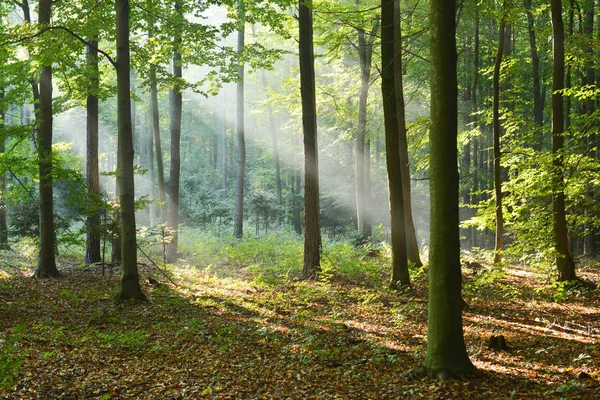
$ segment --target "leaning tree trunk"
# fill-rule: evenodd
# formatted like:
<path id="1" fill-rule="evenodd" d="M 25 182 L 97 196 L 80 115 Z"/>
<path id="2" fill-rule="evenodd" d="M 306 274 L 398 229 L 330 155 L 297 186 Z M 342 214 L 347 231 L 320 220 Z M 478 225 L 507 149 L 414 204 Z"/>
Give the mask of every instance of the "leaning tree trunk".
<path id="1" fill-rule="evenodd" d="M 459 226 L 459 177 L 457 165 L 457 63 L 455 31 L 455 0 L 430 0 L 431 94 L 431 126 L 429 135 L 430 145 L 430 213 L 431 217 L 430 234 L 428 323 L 427 353 L 421 367 L 421 372 L 431 377 L 443 380 L 456 376 L 475 374 L 477 371 L 469 359 L 464 342 L 462 323 L 461 276 Z"/>
<path id="2" fill-rule="evenodd" d="M 181 44 L 181 37 L 176 37 L 174 41 L 176 48 L 173 59 L 173 73 L 176 81 L 170 93 L 171 119 L 171 163 L 170 176 L 168 225 L 172 236 L 168 245 L 166 257 L 168 262 L 173 263 L 177 261 L 178 228 L 179 222 L 179 199 L 180 177 L 180 148 L 181 126 L 182 104 L 182 89 L 178 81 L 182 78 L 182 56 L 178 48 Z M 175 5 L 176 11 L 181 19 L 181 5 L 178 0 Z"/>
<path id="3" fill-rule="evenodd" d="M 552 29 L 553 33 L 553 83 L 552 106 L 552 134 L 553 174 L 554 185 L 552 198 L 553 212 L 554 217 L 553 230 L 556 254 L 556 261 L 559 281 L 567 281 L 576 279 L 575 265 L 569 249 L 565 211 L 565 198 L 563 189 L 564 183 L 563 133 L 564 129 L 564 103 L 561 91 L 564 87 L 565 74 L 564 69 L 564 29 L 562 17 L 562 0 L 551 0 Z"/>
<path id="4" fill-rule="evenodd" d="M 318 163 L 317 121 L 316 110 L 313 35 L 312 10 L 308 7 L 305 0 L 299 0 L 299 54 L 303 129 L 304 145 L 305 186 L 304 195 L 305 223 L 304 254 L 304 260 L 303 275 L 305 279 L 315 279 L 320 271 L 320 247 L 321 243 L 320 230 L 319 184 Z"/>
<path id="5" fill-rule="evenodd" d="M 116 35 L 117 63 L 116 67 L 117 77 L 118 155 L 120 161 L 120 198 L 121 220 L 121 266 L 122 272 L 119 298 L 123 300 L 127 299 L 146 300 L 145 296 L 140 287 L 137 263 L 137 250 L 135 208 L 134 175 L 134 154 L 131 119 L 130 94 L 130 64 L 129 41 L 129 0 L 116 0 Z"/>
<path id="6" fill-rule="evenodd" d="M 52 106 L 52 67 L 48 65 L 43 67 L 40 74 L 39 97 L 39 110 L 36 116 L 39 124 L 38 135 L 39 179 L 39 259 L 35 277 L 55 277 L 59 275 L 55 260 L 55 236 L 53 210 L 52 148 L 53 111 Z M 43 26 L 50 23 L 52 0 L 39 0 L 39 24 Z"/>
<path id="7" fill-rule="evenodd" d="M 240 59 L 238 66 L 237 99 L 236 111 L 237 115 L 238 162 L 237 167 L 236 197 L 234 219 L 234 236 L 240 239 L 243 235 L 244 193 L 245 168 L 246 158 L 244 116 L 244 64 L 242 60 L 244 51 L 245 33 L 245 9 L 244 0 L 238 0 L 238 36 L 237 51 Z"/>
<path id="8" fill-rule="evenodd" d="M 495 202 L 496 232 L 495 230 L 495 251 L 494 262 L 499 264 L 502 260 L 502 253 L 504 245 L 504 225 L 502 205 L 501 151 L 500 146 L 501 126 L 499 117 L 500 87 L 500 77 L 501 67 L 505 43 L 505 25 L 506 27 L 505 17 L 503 16 L 499 31 L 499 37 L 497 53 L 495 62 L 493 78 L 493 143 L 494 165 L 494 180 Z"/>
<path id="9" fill-rule="evenodd" d="M 395 88 L 394 65 L 394 0 L 381 0 L 381 21 L 382 29 L 381 48 L 382 66 L 381 79 L 385 130 L 386 156 L 388 178 L 392 255 L 392 273 L 390 283 L 390 288 L 395 289 L 410 287 L 410 279 L 407 262 L 402 173 L 400 158 L 399 127 Z"/>
<path id="10" fill-rule="evenodd" d="M 394 30 L 395 38 L 394 42 L 395 56 L 394 60 L 395 96 L 397 109 L 399 144 L 399 153 L 402 182 L 402 188 L 403 196 L 407 259 L 416 267 L 422 266 L 412 211 L 412 203 L 410 173 L 410 162 L 408 154 L 408 144 L 406 123 L 405 116 L 405 108 L 403 80 L 402 38 L 400 11 L 400 0 L 394 0 Z"/>
<path id="11" fill-rule="evenodd" d="M 97 40 L 91 39 L 87 47 L 87 62 L 90 69 L 90 80 L 86 105 L 87 121 L 86 139 L 87 143 L 86 150 L 86 176 L 88 192 L 91 202 L 91 208 L 88 213 L 86 224 L 87 232 L 86 245 L 85 264 L 91 264 L 102 262 L 101 254 L 100 241 L 101 232 L 100 227 L 101 208 L 99 178 L 98 153 L 98 129 L 99 125 L 98 116 L 99 111 L 98 106 L 99 73 L 98 66 L 98 44 Z"/>

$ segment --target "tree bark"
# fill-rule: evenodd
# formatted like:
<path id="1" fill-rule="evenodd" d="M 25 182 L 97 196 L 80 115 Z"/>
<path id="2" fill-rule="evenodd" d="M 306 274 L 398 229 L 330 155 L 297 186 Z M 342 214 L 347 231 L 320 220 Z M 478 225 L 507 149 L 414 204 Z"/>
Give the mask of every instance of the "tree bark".
<path id="1" fill-rule="evenodd" d="M 472 99 L 473 121 L 474 127 L 479 127 L 478 106 L 478 98 L 480 66 L 480 24 L 479 9 L 476 5 L 475 17 L 474 58 L 474 75 L 471 101 Z M 471 204 L 477 204 L 479 200 L 478 192 L 479 188 L 479 136 L 475 135 L 473 139 L 472 174 L 473 181 L 472 186 Z M 474 248 L 478 245 L 477 231 L 476 227 L 472 227 L 471 238 L 471 243 Z"/>
<path id="2" fill-rule="evenodd" d="M 457 376 L 477 374 L 477 370 L 470 361 L 464 343 L 462 321 L 461 275 L 459 229 L 459 178 L 457 164 L 457 63 L 455 31 L 455 0 L 432 0 L 430 5 L 431 87 L 431 126 L 429 135 L 430 145 L 430 208 L 431 222 L 430 231 L 428 327 L 427 352 L 421 368 L 426 375 L 443 380 Z"/>
<path id="3" fill-rule="evenodd" d="M 237 120 L 238 160 L 237 165 L 236 197 L 234 219 L 234 231 L 233 233 L 236 238 L 241 238 L 243 234 L 244 202 L 244 192 L 245 170 L 246 157 L 244 115 L 244 66 L 243 57 L 245 42 L 245 9 L 244 0 L 238 0 L 238 35 L 237 50 L 239 58 L 237 90 L 237 104 L 236 108 Z"/>
<path id="4" fill-rule="evenodd" d="M 156 208 L 154 204 L 154 200 L 156 196 L 156 183 L 154 161 L 154 125 L 153 121 L 154 117 L 154 110 L 152 106 L 152 89 L 149 98 L 149 111 L 148 134 L 148 146 L 147 159 L 149 175 L 149 201 L 150 199 L 149 208 L 149 222 L 150 226 L 154 226 L 156 219 Z"/>
<path id="5" fill-rule="evenodd" d="M 564 103 L 561 91 L 564 87 L 565 74 L 564 53 L 564 29 L 562 17 L 562 0 L 551 0 L 551 6 L 553 41 L 553 79 L 552 110 L 552 136 L 553 170 L 554 187 L 552 200 L 554 220 L 553 229 L 556 254 L 556 261 L 559 281 L 576 280 L 575 265 L 569 249 L 565 211 L 564 180 L 564 163 L 563 159 Z"/>
<path id="6" fill-rule="evenodd" d="M 400 159 L 399 126 L 398 119 L 403 117 L 397 112 L 396 91 L 394 72 L 395 49 L 394 44 L 395 39 L 394 28 L 394 0 L 381 0 L 381 21 L 382 25 L 381 44 L 382 70 L 381 74 L 386 148 L 386 158 L 388 177 L 391 237 L 392 259 L 392 272 L 390 282 L 390 289 L 400 289 L 410 287 L 410 280 L 406 250 L 406 239 L 402 177 L 402 171 Z"/>
<path id="7" fill-rule="evenodd" d="M 168 208 L 166 196 L 166 190 L 164 174 L 164 169 L 162 147 L 160 135 L 160 124 L 158 104 L 156 69 L 156 65 L 150 65 L 150 70 L 149 74 L 150 82 L 150 107 L 152 111 L 152 129 L 153 133 L 156 157 L 156 169 L 158 180 L 158 193 L 159 197 L 161 214 L 160 218 L 160 222 L 163 223 L 167 222 L 168 214 Z"/>
<path id="8" fill-rule="evenodd" d="M 320 249 L 321 245 L 320 226 L 318 157 L 317 124 L 313 40 L 313 28 L 311 2 L 307 0 L 299 0 L 299 56 L 301 91 L 303 133 L 304 141 L 304 170 L 305 174 L 304 197 L 305 221 L 304 257 L 303 278 L 308 279 L 315 279 L 320 271 Z"/>
<path id="9" fill-rule="evenodd" d="M 494 262 L 499 264 L 502 260 L 502 253 L 504 245 L 504 225 L 502 205 L 502 183 L 501 160 L 501 151 L 500 146 L 501 128 L 499 111 L 500 95 L 500 76 L 502 60 L 505 47 L 505 26 L 506 28 L 505 16 L 503 15 L 499 31 L 499 37 L 498 46 L 494 69 L 493 80 L 493 142 L 494 164 L 494 181 L 496 226 L 495 235 L 495 251 Z M 505 13 L 504 6 L 502 12 Z"/>
<path id="10" fill-rule="evenodd" d="M 146 300 L 145 296 L 140 287 L 137 265 L 137 245 L 136 234 L 134 176 L 134 154 L 131 119 L 130 71 L 129 30 L 129 0 L 115 0 L 116 10 L 117 86 L 118 142 L 118 156 L 121 161 L 120 172 L 121 246 L 121 266 L 122 270 L 121 285 L 119 296 L 121 300 L 129 299 Z"/>
<path id="11" fill-rule="evenodd" d="M 168 225 L 172 236 L 168 246 L 166 256 L 167 262 L 172 263 L 177 261 L 179 213 L 180 168 L 180 152 L 181 130 L 182 104 L 182 89 L 179 80 L 182 79 L 182 56 L 179 49 L 182 41 L 180 37 L 176 37 L 174 43 L 176 48 L 173 59 L 173 73 L 176 81 L 170 93 L 171 119 L 170 123 L 171 133 L 171 161 L 169 195 L 169 206 Z M 183 19 L 180 2 L 176 0 L 175 9 L 179 18 Z"/>
<path id="12" fill-rule="evenodd" d="M 87 48 L 87 62 L 90 69 L 90 80 L 86 105 L 87 120 L 86 139 L 87 143 L 86 150 L 86 175 L 88 194 L 91 200 L 91 209 L 86 220 L 87 230 L 85 264 L 91 264 L 98 263 L 102 261 L 101 255 L 100 240 L 101 233 L 100 228 L 101 205 L 99 179 L 98 152 L 98 129 L 99 125 L 98 118 L 98 98 L 99 80 L 97 40 L 91 39 Z"/>
<path id="13" fill-rule="evenodd" d="M 38 133 L 39 179 L 39 199 L 40 203 L 39 212 L 39 259 L 35 277 L 55 277 L 59 275 L 55 260 L 55 237 L 53 207 L 52 149 L 53 110 L 52 99 L 52 68 L 50 64 L 42 67 L 39 80 L 39 110 L 36 116 L 39 124 Z M 40 0 L 38 11 L 38 21 L 41 26 L 50 24 L 52 0 Z"/>
<path id="14" fill-rule="evenodd" d="M 367 39 L 364 29 L 358 29 L 358 48 L 360 64 L 361 81 L 360 88 L 358 108 L 358 119 L 356 143 L 355 177 L 356 183 L 357 228 L 359 237 L 359 242 L 366 240 L 370 235 L 370 222 L 368 212 L 369 206 L 366 189 L 365 166 L 366 162 L 365 155 L 365 142 L 367 127 L 367 106 L 368 94 L 370 83 L 372 51 L 372 44 L 378 30 L 379 22 L 377 19 Z"/>
<path id="15" fill-rule="evenodd" d="M 594 38 L 594 0 L 585 0 L 583 4 L 584 17 L 583 34 L 589 42 L 585 47 L 587 59 L 583 84 L 586 86 L 591 87 L 595 85 L 595 68 L 597 64 L 594 59 L 594 50 L 592 45 Z M 583 254 L 588 256 L 593 255 L 596 251 L 596 241 L 597 229 L 591 224 L 587 222 L 584 225 L 586 233 L 584 239 Z M 589 98 L 584 102 L 582 111 L 590 120 L 596 109 L 595 99 Z M 592 150 L 587 151 L 588 156 L 595 158 L 595 150 L 597 138 L 597 133 L 592 129 L 587 140 L 587 147 Z M 593 198 L 598 198 L 598 191 L 589 184 L 587 190 Z M 586 211 L 587 218 L 590 218 L 590 213 Z"/>
<path id="16" fill-rule="evenodd" d="M 412 211 L 412 202 L 410 172 L 410 162 L 408 154 L 408 144 L 405 114 L 405 106 L 403 80 L 402 37 L 402 33 L 400 11 L 400 0 L 394 0 L 394 49 L 395 53 L 394 64 L 395 93 L 396 105 L 397 109 L 399 144 L 399 153 L 402 182 L 406 243 L 407 259 L 416 267 L 422 266 Z"/>
<path id="17" fill-rule="evenodd" d="M 526 11 L 528 23 L 530 50 L 530 55 L 532 62 L 533 90 L 533 106 L 535 130 L 535 143 L 534 147 L 536 150 L 541 151 L 543 138 L 542 130 L 543 122 L 543 101 L 541 95 L 540 70 L 539 66 L 540 62 L 537 48 L 537 44 L 535 32 L 535 22 L 531 8 L 531 0 L 524 0 L 524 4 Z"/>
<path id="18" fill-rule="evenodd" d="M 5 250 L 9 248 L 8 243 L 7 211 L 5 197 L 7 187 L 6 186 L 6 176 L 4 172 L 0 176 L 0 249 Z M 0 87 L 0 132 L 5 128 L 5 104 L 4 102 L 5 92 L 5 87 Z M 0 140 L 0 154 L 5 153 L 5 142 L 6 138 L 3 136 Z"/>

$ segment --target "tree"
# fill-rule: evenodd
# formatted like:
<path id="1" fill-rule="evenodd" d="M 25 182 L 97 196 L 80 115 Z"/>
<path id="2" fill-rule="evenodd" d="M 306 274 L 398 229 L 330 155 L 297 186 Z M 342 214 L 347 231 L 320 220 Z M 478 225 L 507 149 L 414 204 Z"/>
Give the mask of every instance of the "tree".
<path id="1" fill-rule="evenodd" d="M 52 68 L 50 60 L 44 60 L 39 79 L 39 106 L 36 116 L 39 125 L 38 134 L 39 180 L 39 259 L 37 268 L 34 275 L 38 277 L 55 277 L 59 275 L 55 259 L 55 237 L 53 207 L 52 147 L 53 120 L 52 87 Z M 39 0 L 38 17 L 40 30 L 50 23 L 52 0 Z"/>
<path id="2" fill-rule="evenodd" d="M 540 80 L 540 62 L 537 47 L 537 43 L 535 31 L 535 22 L 532 10 L 531 0 L 524 0 L 524 6 L 526 10 L 528 26 L 530 49 L 530 53 L 532 64 L 532 74 L 533 80 L 532 84 L 533 96 L 533 109 L 535 128 L 535 140 L 538 142 L 534 144 L 536 149 L 541 150 L 541 145 L 542 141 L 541 132 L 543 124 L 544 110 L 544 100 L 542 96 L 542 92 Z"/>
<path id="3" fill-rule="evenodd" d="M 407 258 L 416 268 L 422 266 L 412 212 L 412 203 L 410 173 L 410 161 L 408 155 L 408 144 L 405 111 L 404 87 L 403 82 L 403 74 L 404 68 L 403 63 L 401 18 L 400 13 L 400 0 L 394 0 L 394 52 L 395 50 L 394 65 L 395 93 L 397 113 L 398 127 L 399 154 L 402 183 L 402 193 L 404 214 Z"/>
<path id="4" fill-rule="evenodd" d="M 392 257 L 392 272 L 390 287 L 394 289 L 400 289 L 410 286 L 406 249 L 406 236 L 404 212 L 404 205 L 402 179 L 402 169 L 400 163 L 400 152 L 398 114 L 396 100 L 394 70 L 395 40 L 394 29 L 394 0 L 381 0 L 381 21 L 382 27 L 381 48 L 382 66 L 381 79 L 385 130 L 386 152 L 386 159 L 388 178 Z"/>
<path id="5" fill-rule="evenodd" d="M 239 58 L 238 65 L 237 100 L 236 112 L 237 116 L 238 161 L 237 166 L 236 195 L 234 219 L 234 236 L 240 239 L 243 235 L 244 195 L 245 165 L 246 163 L 246 150 L 244 130 L 244 62 L 243 58 L 245 37 L 245 9 L 244 0 L 238 0 L 238 35 L 237 50 Z"/>
<path id="6" fill-rule="evenodd" d="M 181 165 L 180 154 L 182 107 L 182 89 L 180 83 L 182 76 L 182 56 L 178 47 L 181 45 L 181 39 L 178 35 L 174 40 L 175 51 L 173 57 L 173 71 L 175 82 L 170 92 L 171 142 L 171 161 L 169 195 L 169 205 L 168 226 L 173 236 L 167 248 L 167 261 L 171 263 L 177 261 L 177 249 L 179 217 L 179 207 L 180 173 Z M 176 14 L 179 18 L 183 18 L 181 4 L 178 0 L 175 5 Z"/>
<path id="7" fill-rule="evenodd" d="M 86 102 L 87 123 L 86 136 L 87 143 L 86 150 L 86 177 L 89 197 L 92 199 L 92 207 L 86 221 L 87 231 L 85 263 L 90 264 L 101 262 L 100 241 L 100 212 L 99 208 L 100 198 L 98 155 L 98 92 L 99 88 L 98 79 L 98 40 L 91 39 L 87 48 L 87 60 L 90 71 L 90 78 L 89 91 Z"/>
<path id="8" fill-rule="evenodd" d="M 469 359 L 464 343 L 462 323 L 461 278 L 459 229 L 459 180 L 457 164 L 457 62 L 455 30 L 455 20 L 456 0 L 432 0 L 430 4 L 431 98 L 430 110 L 431 126 L 429 135 L 430 145 L 430 209 L 431 221 L 430 230 L 428 327 L 427 352 L 419 372 L 438 379 L 445 380 L 452 377 L 475 374 L 477 370 Z"/>
<path id="9" fill-rule="evenodd" d="M 502 180 L 500 139 L 501 135 L 500 112 L 500 74 L 505 45 L 506 11 L 506 2 L 504 2 L 502 8 L 502 13 L 497 52 L 494 68 L 493 81 L 493 143 L 494 165 L 494 182 L 495 204 L 496 230 L 495 228 L 495 251 L 494 262 L 499 264 L 502 260 L 502 253 L 504 245 L 504 219 L 502 207 Z"/>
<path id="10" fill-rule="evenodd" d="M 168 214 L 168 208 L 166 194 L 164 172 L 163 156 L 160 131 L 160 121 L 158 105 L 158 95 L 156 69 L 156 65 L 151 64 L 149 73 L 150 83 L 150 105 L 152 120 L 152 126 L 153 140 L 155 147 L 154 152 L 156 156 L 156 169 L 158 181 L 158 187 L 161 215 L 161 223 L 167 222 Z"/>
<path id="11" fill-rule="evenodd" d="M 6 176 L 3 170 L 0 175 L 0 249 L 8 249 L 8 233 L 6 205 L 6 191 L 7 187 L 6 182 Z M 3 132 L 5 125 L 5 105 L 4 100 L 5 94 L 5 90 L 2 85 L 0 88 L 0 154 L 5 153 L 5 143 L 6 139 Z"/>
<path id="12" fill-rule="evenodd" d="M 371 235 L 371 224 L 368 215 L 368 195 L 366 184 L 366 160 L 370 155 L 365 152 L 365 141 L 367 130 L 367 103 L 371 72 L 372 65 L 371 64 L 373 48 L 373 42 L 379 28 L 379 21 L 377 18 L 371 30 L 367 36 L 363 28 L 358 28 L 358 47 L 361 77 L 359 98 L 358 121 L 356 141 L 356 161 L 355 166 L 356 188 L 357 228 L 361 241 L 367 238 Z"/>
<path id="13" fill-rule="evenodd" d="M 562 0 L 551 0 L 551 7 L 553 42 L 553 58 L 552 131 L 553 177 L 552 209 L 554 218 L 553 228 L 554 242 L 556 253 L 556 261 L 559 281 L 568 281 L 576 279 L 575 266 L 569 247 L 565 212 L 564 175 L 563 147 L 564 141 L 563 135 L 564 127 L 564 104 L 562 91 L 564 87 L 565 74 L 564 53 L 564 27 L 562 17 Z"/>
<path id="14" fill-rule="evenodd" d="M 320 271 L 320 248 L 321 244 L 320 227 L 318 156 L 317 125 L 313 39 L 312 2 L 308 0 L 300 0 L 298 4 L 299 38 L 299 56 L 303 130 L 304 144 L 304 163 L 305 187 L 304 198 L 305 220 L 304 251 L 304 260 L 303 275 L 305 279 L 315 279 Z"/>
<path id="15" fill-rule="evenodd" d="M 120 177 L 121 236 L 121 266 L 122 272 L 119 299 L 124 300 L 128 299 L 147 300 L 140 286 L 137 265 L 137 244 L 136 235 L 134 177 L 133 165 L 134 155 L 131 121 L 130 92 L 130 63 L 129 40 L 129 0 L 116 0 L 116 39 L 117 57 L 116 61 L 117 83 L 118 137 L 118 156 L 121 161 L 118 173 Z"/>

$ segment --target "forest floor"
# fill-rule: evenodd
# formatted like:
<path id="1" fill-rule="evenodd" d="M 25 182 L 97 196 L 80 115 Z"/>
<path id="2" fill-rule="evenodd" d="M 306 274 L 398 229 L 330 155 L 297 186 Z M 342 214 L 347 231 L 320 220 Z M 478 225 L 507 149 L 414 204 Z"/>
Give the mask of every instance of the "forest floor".
<path id="1" fill-rule="evenodd" d="M 255 267 L 219 265 L 205 268 L 182 266 L 168 268 L 176 287 L 151 266 L 142 267 L 143 288 L 150 301 L 117 303 L 113 299 L 119 283 L 118 270 L 107 269 L 103 276 L 100 267 L 86 268 L 64 265 L 60 279 L 32 279 L 32 269 L 16 267 L 5 257 L 0 272 L 0 388 L 0 398 L 7 399 L 330 399 L 512 399 L 600 399 L 600 268 L 592 263 L 577 272 L 596 288 L 549 287 L 528 269 L 511 266 L 502 273 L 465 270 L 464 296 L 469 306 L 464 312 L 465 343 L 472 362 L 485 374 L 481 378 L 440 382 L 430 379 L 411 380 L 403 373 L 419 365 L 426 351 L 427 294 L 425 269 L 415 274 L 415 287 L 411 293 L 400 294 L 384 289 L 388 271 L 351 274 L 331 269 L 319 283 L 303 283 L 284 270 L 278 276 Z M 510 349 L 498 352 L 487 347 L 491 335 L 504 335 Z M 149 283 L 149 275 L 161 283 L 157 286 Z"/>

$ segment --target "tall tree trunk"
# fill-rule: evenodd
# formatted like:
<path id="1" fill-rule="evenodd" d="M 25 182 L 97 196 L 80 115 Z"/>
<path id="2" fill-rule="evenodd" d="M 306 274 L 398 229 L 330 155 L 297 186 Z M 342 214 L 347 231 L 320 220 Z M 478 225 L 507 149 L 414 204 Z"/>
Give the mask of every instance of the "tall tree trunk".
<path id="1" fill-rule="evenodd" d="M 528 23 L 530 50 L 530 55 L 532 62 L 533 90 L 533 106 L 535 130 L 535 143 L 534 148 L 540 151 L 542 147 L 543 136 L 542 132 L 543 120 L 543 104 L 541 94 L 540 71 L 539 63 L 540 63 L 537 47 L 535 31 L 535 23 L 531 7 L 531 0 L 524 0 L 524 4 L 526 11 Z"/>
<path id="2" fill-rule="evenodd" d="M 156 183 L 154 161 L 154 129 L 153 124 L 154 114 L 154 110 L 152 106 L 152 93 L 150 93 L 149 100 L 149 110 L 148 133 L 147 167 L 149 172 L 149 197 L 150 201 L 149 206 L 149 221 L 151 227 L 156 223 L 156 208 L 154 204 L 154 200 L 156 196 Z"/>
<path id="3" fill-rule="evenodd" d="M 564 87 L 565 74 L 564 53 L 564 29 L 562 17 L 562 0 L 551 0 L 551 6 L 553 41 L 553 83 L 552 106 L 552 141 L 554 190 L 552 198 L 554 221 L 553 228 L 559 281 L 567 281 L 576 279 L 575 265 L 569 249 L 565 211 L 565 198 L 563 189 L 564 183 L 563 139 L 564 123 L 564 111 L 563 96 L 560 92 Z"/>
<path id="4" fill-rule="evenodd" d="M 179 200 L 180 178 L 180 147 L 181 127 L 182 105 L 182 89 L 178 81 L 182 78 L 182 58 L 179 47 L 181 44 L 181 37 L 176 37 L 174 41 L 175 49 L 173 60 L 173 73 L 176 81 L 170 93 L 171 122 L 170 126 L 171 130 L 171 164 L 170 175 L 169 198 L 169 208 L 168 225 L 171 231 L 172 237 L 167 248 L 166 258 L 169 263 L 177 262 L 178 227 L 179 223 Z M 175 7 L 178 18 L 183 19 L 180 1 L 176 1 Z"/>
<path id="5" fill-rule="evenodd" d="M 429 135 L 430 147 L 430 213 L 431 217 L 430 234 L 428 322 L 427 352 L 421 368 L 426 375 L 442 380 L 456 376 L 471 375 L 478 372 L 469 359 L 464 343 L 462 321 L 461 275 L 459 229 L 459 178 L 457 164 L 457 63 L 455 31 L 455 0 L 432 0 L 430 4 L 431 90 L 431 126 Z"/>
<path id="6" fill-rule="evenodd" d="M 321 244 L 320 227 L 318 156 L 317 124 L 314 61 L 312 10 L 312 3 L 308 0 L 299 0 L 299 53 L 303 132 L 304 142 L 304 164 L 305 171 L 304 199 L 305 221 L 304 256 L 303 278 L 308 279 L 315 279 L 320 271 L 320 248 Z"/>
<path id="7" fill-rule="evenodd" d="M 364 154 L 365 163 L 364 167 L 365 183 L 365 198 L 367 204 L 371 204 L 372 200 L 371 191 L 372 193 L 371 174 L 371 161 L 370 157 L 371 149 L 371 144 L 370 139 L 367 139 L 365 143 Z M 367 237 L 370 237 L 372 234 L 372 228 L 371 215 L 369 212 L 368 218 L 365 222 L 364 230 Z"/>
<path id="8" fill-rule="evenodd" d="M 91 72 L 86 105 L 87 121 L 86 139 L 87 143 L 86 150 L 86 175 L 88 194 L 91 200 L 92 208 L 89 212 L 86 223 L 87 229 L 85 263 L 90 264 L 101 262 L 100 239 L 101 234 L 100 229 L 101 205 L 99 179 L 98 152 L 98 129 L 99 125 L 98 118 L 98 99 L 99 81 L 98 58 L 98 41 L 92 38 L 87 47 L 87 62 Z"/>
<path id="9" fill-rule="evenodd" d="M 39 111 L 37 117 L 39 125 L 38 134 L 39 178 L 39 259 L 35 277 L 55 277 L 59 275 L 55 260 L 55 236 L 53 210 L 52 148 L 53 109 L 52 100 L 52 67 L 48 65 L 42 67 L 39 80 Z M 50 23 L 52 0 L 39 0 L 38 17 L 39 23 L 42 27 Z"/>
<path id="10" fill-rule="evenodd" d="M 9 248 L 8 243 L 7 209 L 6 208 L 6 176 L 3 171 L 0 175 L 0 249 L 4 250 Z M 0 132 L 4 129 L 5 125 L 5 102 L 4 104 L 5 91 L 4 87 L 0 87 Z M 5 143 L 6 137 L 2 136 L 0 139 L 0 154 L 5 153 Z"/>
<path id="11" fill-rule="evenodd" d="M 356 143 L 355 177 L 356 181 L 356 197 L 357 219 L 357 226 L 359 237 L 359 242 L 366 240 L 370 234 L 370 224 L 368 214 L 369 204 L 367 199 L 365 172 L 365 142 L 367 126 L 367 104 L 370 82 L 372 51 L 372 44 L 378 30 L 379 22 L 377 19 L 367 39 L 364 29 L 358 29 L 358 48 L 360 64 L 361 80 L 358 108 L 358 119 Z"/>
<path id="12" fill-rule="evenodd" d="M 504 225 L 502 205 L 502 180 L 500 139 L 501 135 L 501 128 L 499 111 L 500 105 L 500 76 L 502 60 L 505 47 L 505 30 L 506 24 L 505 19 L 505 15 L 503 15 L 499 31 L 499 37 L 498 46 L 494 69 L 493 82 L 493 142 L 494 164 L 494 182 L 496 227 L 495 236 L 495 251 L 494 262 L 499 264 L 502 260 L 502 253 L 504 245 Z M 506 12 L 503 5 L 502 13 Z"/>
<path id="13" fill-rule="evenodd" d="M 156 65 L 150 65 L 150 70 L 149 75 L 150 81 L 150 93 L 151 99 L 150 107 L 152 111 L 152 129 L 153 133 L 156 157 L 156 168 L 158 180 L 158 190 L 159 200 L 161 204 L 160 208 L 161 212 L 160 222 L 163 223 L 167 222 L 168 214 L 168 207 L 166 197 L 166 190 L 164 174 L 164 169 L 162 147 L 160 135 L 160 124 L 158 104 L 157 84 L 156 77 Z"/>
<path id="14" fill-rule="evenodd" d="M 474 65 L 472 94 L 473 126 L 478 129 L 479 126 L 478 107 L 478 97 L 480 66 L 480 24 L 479 9 L 476 5 L 475 17 L 474 58 Z M 479 188 L 479 135 L 475 135 L 473 139 L 472 174 L 472 187 L 471 204 L 477 204 L 479 200 L 478 192 Z M 478 246 L 477 233 L 476 227 L 471 227 L 471 243 L 473 247 Z"/>
<path id="15" fill-rule="evenodd" d="M 243 235 L 244 199 L 245 165 L 246 161 L 244 114 L 244 67 L 243 56 L 245 43 L 245 9 L 244 0 L 238 0 L 238 37 L 237 50 L 239 58 L 237 90 L 237 104 L 236 108 L 237 118 L 238 161 L 237 167 L 236 197 L 234 219 L 234 236 L 240 239 Z"/>
<path id="16" fill-rule="evenodd" d="M 594 40 L 594 0 L 585 0 L 583 6 L 584 16 L 583 33 L 590 44 L 586 45 L 585 48 L 587 59 L 583 83 L 585 86 L 592 87 L 595 85 L 595 68 L 598 63 L 594 61 L 594 50 L 591 44 Z M 588 256 L 594 254 L 596 250 L 595 238 L 598 231 L 592 225 L 586 222 L 585 227 L 586 234 L 584 238 L 584 246 L 583 253 Z M 597 133 L 592 129 L 588 139 L 587 146 L 589 150 L 588 155 L 593 158 L 595 157 L 595 150 L 597 138 Z M 583 105 L 583 111 L 586 116 L 591 119 L 593 114 L 596 110 L 594 98 L 588 98 Z M 598 191 L 589 185 L 587 191 L 594 198 L 598 198 Z M 588 218 L 590 218 L 589 212 L 586 212 Z"/>
<path id="17" fill-rule="evenodd" d="M 398 124 L 399 155 L 402 181 L 403 203 L 405 227 L 407 259 L 416 267 L 422 266 L 414 223 L 412 209 L 411 181 L 410 180 L 410 162 L 408 154 L 408 144 L 406 123 L 405 116 L 405 106 L 403 80 L 402 37 L 402 33 L 400 11 L 400 0 L 394 0 L 394 50 L 395 54 L 394 63 L 395 95 Z"/>
<path id="18" fill-rule="evenodd" d="M 405 222 L 401 164 L 400 157 L 399 123 L 397 119 L 403 117 L 397 112 L 396 91 L 394 68 L 395 51 L 394 44 L 395 39 L 394 18 L 394 0 L 381 0 L 381 22 L 382 26 L 381 43 L 382 70 L 381 75 L 386 147 L 386 158 L 388 177 L 391 237 L 392 259 L 392 273 L 390 283 L 390 288 L 399 289 L 410 287 L 410 278 L 408 270 Z"/>
<path id="19" fill-rule="evenodd" d="M 137 248 L 135 211 L 134 170 L 133 166 L 134 154 L 131 119 L 130 92 L 130 62 L 129 39 L 129 0 L 115 0 L 116 10 L 117 87 L 118 141 L 118 156 L 121 161 L 120 170 L 120 180 L 121 185 L 120 196 L 121 220 L 121 264 L 122 272 L 119 298 L 123 300 L 127 299 L 146 300 L 140 286 L 137 265 Z"/>

